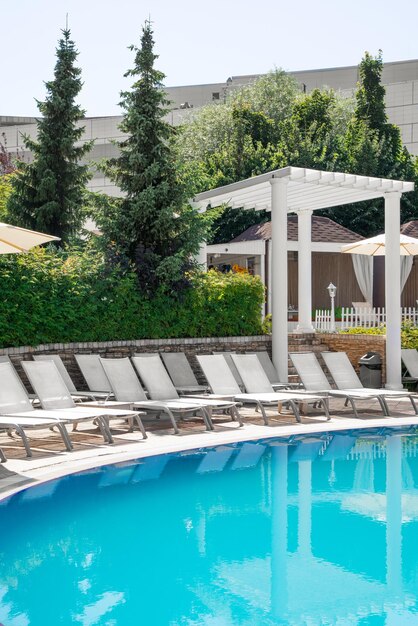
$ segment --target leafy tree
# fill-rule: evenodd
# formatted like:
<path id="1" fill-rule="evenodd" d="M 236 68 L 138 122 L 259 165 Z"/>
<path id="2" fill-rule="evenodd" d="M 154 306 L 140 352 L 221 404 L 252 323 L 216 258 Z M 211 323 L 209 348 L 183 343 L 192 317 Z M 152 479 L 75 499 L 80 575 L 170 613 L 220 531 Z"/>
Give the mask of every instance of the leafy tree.
<path id="1" fill-rule="evenodd" d="M 192 114 L 174 138 L 179 168 L 187 184 L 190 195 L 208 188 L 222 185 L 288 165 L 333 169 L 338 153 L 338 142 L 341 135 L 341 127 L 345 129 L 353 108 L 351 101 L 329 91 L 323 92 L 316 90 L 311 94 L 303 95 L 298 91 L 296 82 L 282 71 L 276 70 L 253 83 L 232 93 L 225 104 L 208 106 Z M 214 210 L 211 241 L 215 243 L 229 240 L 251 225 L 268 219 L 268 213 L 225 208 Z"/>
<path id="2" fill-rule="evenodd" d="M 9 212 L 14 222 L 22 226 L 46 232 L 59 237 L 65 241 L 78 232 L 85 218 L 85 186 L 90 177 L 87 166 L 79 163 L 81 158 L 91 150 L 92 142 L 76 145 L 83 135 L 84 127 L 78 125 L 85 112 L 74 102 L 82 87 L 81 71 L 75 64 L 78 54 L 74 43 L 70 38 L 70 30 L 64 29 L 56 51 L 57 59 L 54 71 L 54 79 L 46 83 L 47 96 L 44 102 L 38 102 L 38 108 L 43 117 L 37 121 L 37 141 L 24 134 L 24 144 L 33 154 L 33 163 L 20 162 L 18 171 L 13 179 L 13 192 L 8 201 Z"/>
<path id="3" fill-rule="evenodd" d="M 185 283 L 185 273 L 195 265 L 192 258 L 196 254 L 204 234 L 203 223 L 196 211 L 185 202 L 184 190 L 178 178 L 170 141 L 175 131 L 164 119 L 168 109 L 168 102 L 162 87 L 164 74 L 153 67 L 158 56 L 154 53 L 153 32 L 149 20 L 143 28 L 140 48 L 130 46 L 135 53 L 134 67 L 126 72 L 125 76 L 133 77 L 135 81 L 130 90 L 122 93 L 121 105 L 125 112 L 119 129 L 128 137 L 118 144 L 120 155 L 116 158 L 109 160 L 105 166 L 105 172 L 120 188 L 125 197 L 103 204 L 97 213 L 97 220 L 107 243 L 112 245 L 120 258 L 127 258 L 136 265 L 140 287 L 147 292 L 152 292 L 160 285 L 169 284 L 175 292 Z"/>
<path id="4" fill-rule="evenodd" d="M 10 174 L 15 171 L 16 167 L 12 157 L 7 148 L 7 142 L 5 133 L 2 133 L 3 141 L 0 141 L 0 176 Z"/>
<path id="5" fill-rule="evenodd" d="M 359 67 L 360 82 L 354 98 L 347 98 L 334 91 L 314 89 L 310 94 L 301 94 L 292 80 L 279 70 L 233 93 L 225 104 L 209 106 L 193 114 L 176 136 L 176 148 L 179 167 L 192 195 L 199 191 L 229 183 L 287 165 L 333 171 L 343 171 L 366 175 L 416 181 L 418 173 L 418 164 L 403 146 L 399 128 L 388 122 L 384 103 L 385 89 L 381 84 L 382 60 L 381 52 L 375 59 L 367 52 Z M 371 202 L 335 208 L 319 212 L 363 235 L 375 234 L 383 228 L 384 215 L 382 199 Z M 267 219 L 266 213 L 227 209 L 214 211 L 212 241 L 216 243 L 229 240 L 250 225 Z M 402 196 L 402 219 L 407 220 L 417 215 L 418 197 L 416 192 Z"/>
<path id="6" fill-rule="evenodd" d="M 418 182 L 417 163 L 403 145 L 400 130 L 397 126 L 388 122 L 385 106 L 385 87 L 380 83 L 383 67 L 382 52 L 380 51 L 375 58 L 366 51 L 359 67 L 359 82 L 355 96 L 356 106 L 353 117 L 347 127 L 336 164 L 336 169 L 363 175 L 413 181 Z M 338 207 L 325 213 L 343 225 L 365 236 L 373 235 L 384 230 L 384 222 L 383 199 L 355 204 L 346 207 Z M 418 194 L 415 192 L 401 196 L 402 221 L 410 219 L 417 215 L 418 203 Z"/>
<path id="7" fill-rule="evenodd" d="M 8 222 L 8 216 L 7 205 L 8 199 L 12 192 L 12 182 L 11 182 L 13 174 L 5 174 L 0 176 L 0 221 L 4 222 Z"/>

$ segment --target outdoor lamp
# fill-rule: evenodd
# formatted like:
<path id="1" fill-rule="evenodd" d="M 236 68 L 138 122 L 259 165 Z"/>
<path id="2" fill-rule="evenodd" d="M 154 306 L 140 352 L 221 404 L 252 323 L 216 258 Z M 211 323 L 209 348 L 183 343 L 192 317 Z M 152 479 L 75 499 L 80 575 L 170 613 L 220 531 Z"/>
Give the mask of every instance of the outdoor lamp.
<path id="1" fill-rule="evenodd" d="M 331 281 L 327 288 L 329 295 L 331 299 L 335 298 L 336 294 L 337 288 Z"/>
<path id="2" fill-rule="evenodd" d="M 335 324 L 335 307 L 334 302 L 336 294 L 337 288 L 331 281 L 327 288 L 331 301 L 331 310 L 330 331 L 334 333 L 336 329 Z"/>

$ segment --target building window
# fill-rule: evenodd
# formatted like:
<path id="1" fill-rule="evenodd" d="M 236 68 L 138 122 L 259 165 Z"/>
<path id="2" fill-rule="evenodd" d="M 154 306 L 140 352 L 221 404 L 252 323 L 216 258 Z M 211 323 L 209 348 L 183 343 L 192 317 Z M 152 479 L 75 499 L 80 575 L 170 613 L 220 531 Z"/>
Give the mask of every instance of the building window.
<path id="1" fill-rule="evenodd" d="M 218 92 L 213 92 L 212 95 L 212 99 L 213 101 L 217 101 L 220 100 L 220 93 Z"/>

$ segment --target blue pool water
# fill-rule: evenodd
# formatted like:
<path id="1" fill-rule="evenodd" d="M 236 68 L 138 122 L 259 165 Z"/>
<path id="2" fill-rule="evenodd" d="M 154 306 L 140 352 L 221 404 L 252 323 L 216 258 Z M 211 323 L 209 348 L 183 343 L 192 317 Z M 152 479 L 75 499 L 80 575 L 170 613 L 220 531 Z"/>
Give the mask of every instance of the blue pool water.
<path id="1" fill-rule="evenodd" d="M 270 626 L 274 625 L 311 626 L 403 626 L 418 625 L 418 436 L 388 430 L 357 435 L 353 432 L 294 440 L 270 440 L 153 458 L 87 472 L 28 490 L 0 504 L 0 623 L 5 626 Z"/>

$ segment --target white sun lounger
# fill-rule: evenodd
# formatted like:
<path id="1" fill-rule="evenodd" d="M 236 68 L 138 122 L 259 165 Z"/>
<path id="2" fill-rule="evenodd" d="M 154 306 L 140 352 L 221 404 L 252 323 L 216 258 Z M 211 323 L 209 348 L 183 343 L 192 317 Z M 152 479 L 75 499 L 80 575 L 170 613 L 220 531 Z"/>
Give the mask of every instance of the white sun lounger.
<path id="1" fill-rule="evenodd" d="M 174 352 L 172 353 L 161 353 L 161 357 L 172 381 L 178 393 L 183 394 L 198 393 L 207 391 L 207 386 L 203 385 L 199 385 L 195 375 L 184 352 Z"/>
<path id="2" fill-rule="evenodd" d="M 245 387 L 241 377 L 232 358 L 232 354 L 236 354 L 232 352 L 212 352 L 213 355 L 218 356 L 222 356 L 225 360 L 241 392 L 245 392 Z"/>
<path id="3" fill-rule="evenodd" d="M 41 404 L 42 408 L 57 412 L 57 415 L 61 415 L 71 423 L 76 424 L 81 421 L 96 420 L 104 439 L 110 443 L 114 443 L 109 427 L 109 419 L 121 419 L 126 418 L 136 421 L 144 440 L 147 436 L 138 411 L 91 407 L 75 403 L 62 378 L 54 362 L 50 361 L 22 361 L 23 368 Z"/>
<path id="4" fill-rule="evenodd" d="M 330 419 L 326 397 L 318 395 L 314 395 L 308 391 L 300 390 L 295 391 L 291 390 L 275 392 L 260 362 L 256 355 L 248 354 L 233 354 L 232 358 L 243 382 L 247 393 L 273 393 L 280 394 L 283 403 L 292 401 L 295 406 L 297 401 L 308 403 L 322 404 L 327 420 Z"/>
<path id="5" fill-rule="evenodd" d="M 148 399 L 129 358 L 108 359 L 101 359 L 101 363 L 117 400 L 130 402 L 134 407 L 142 410 L 150 414 L 158 414 L 162 413 L 166 414 L 169 418 L 176 434 L 180 433 L 176 421 L 176 417 L 183 418 L 198 415 L 202 417 L 208 430 L 212 430 L 210 420 L 200 403 L 191 401 L 186 402 L 175 399 L 159 400 L 161 399 Z M 151 357 L 133 357 L 133 362 L 137 368 L 137 363 L 141 370 L 146 369 L 146 364 Z M 157 354 L 155 358 L 159 358 Z"/>
<path id="6" fill-rule="evenodd" d="M 82 354 L 75 354 L 74 356 L 84 378 L 90 391 L 96 390 L 96 392 L 105 392 L 109 394 L 109 396 L 112 395 L 112 391 L 110 383 L 100 363 L 100 355 L 96 354 L 80 355 Z"/>
<path id="7" fill-rule="evenodd" d="M 265 350 L 254 352 L 262 365 L 264 371 L 268 378 L 270 383 L 274 390 L 279 389 L 301 388 L 300 383 L 285 383 L 279 382 L 279 377 L 275 367 L 267 351 Z"/>
<path id="8" fill-rule="evenodd" d="M 33 355 L 34 360 L 39 361 L 45 361 L 52 360 L 55 364 L 72 396 L 94 400 L 98 399 L 102 399 L 106 400 L 109 396 L 109 391 L 83 391 L 77 390 L 60 355 L 58 354 L 49 354 L 47 355 Z"/>
<path id="9" fill-rule="evenodd" d="M 300 394 L 296 395 L 291 392 L 275 392 L 271 390 L 271 386 L 269 392 L 252 393 L 243 393 L 237 383 L 223 355 L 219 354 L 211 355 L 198 355 L 197 358 L 213 393 L 211 397 L 230 398 L 247 405 L 256 406 L 260 411 L 263 417 L 265 425 L 269 424 L 268 416 L 265 409 L 268 408 L 278 410 L 279 403 L 288 402 L 293 411 L 297 421 L 301 421 L 300 414 L 295 400 L 300 400 Z M 313 400 L 321 401 L 323 398 L 310 395 Z M 254 355 L 245 355 L 252 356 L 257 359 Z"/>
<path id="10" fill-rule="evenodd" d="M 175 388 L 159 356 L 149 358 L 133 357 L 132 360 L 138 373 L 146 387 L 151 399 L 163 401 L 172 400 L 179 402 L 194 403 L 202 406 L 209 418 L 209 422 L 211 425 L 211 414 L 214 410 L 223 411 L 227 411 L 230 415 L 232 420 L 237 420 L 241 427 L 243 424 L 235 401 L 190 396 L 186 397 L 179 397 Z"/>
<path id="11" fill-rule="evenodd" d="M 57 412 L 45 411 L 41 409 L 35 409 L 30 400 L 24 386 L 10 362 L 0 362 L 0 429 L 15 430 L 22 439 L 27 456 L 31 458 L 32 454 L 28 439 L 25 433 L 25 429 L 47 429 L 53 426 L 57 426 L 67 450 L 71 450 L 72 446 L 65 425 L 68 421 L 65 416 L 59 416 Z M 0 450 L 0 458 L 3 463 L 6 459 L 4 452 Z"/>
<path id="12" fill-rule="evenodd" d="M 305 388 L 310 391 L 327 394 L 331 397 L 333 397 L 347 400 L 351 405 L 355 417 L 359 417 L 356 405 L 356 401 L 367 401 L 371 399 L 376 399 L 379 403 L 385 416 L 389 415 L 389 411 L 384 399 L 378 390 L 355 389 L 346 389 L 342 390 L 338 389 L 333 389 L 313 352 L 306 353 L 290 353 L 290 357 Z"/>
<path id="13" fill-rule="evenodd" d="M 405 377 L 404 381 L 414 382 L 418 381 L 418 353 L 416 349 L 401 349 L 401 358 L 409 376 L 409 378 Z"/>
<path id="14" fill-rule="evenodd" d="M 418 414 L 418 410 L 415 402 L 418 398 L 417 394 L 404 390 L 373 389 L 364 387 L 347 356 L 346 352 L 321 352 L 322 356 L 329 371 L 336 385 L 339 390 L 351 391 L 369 394 L 379 394 L 386 406 L 387 399 L 409 398 L 414 409 L 415 414 Z"/>

